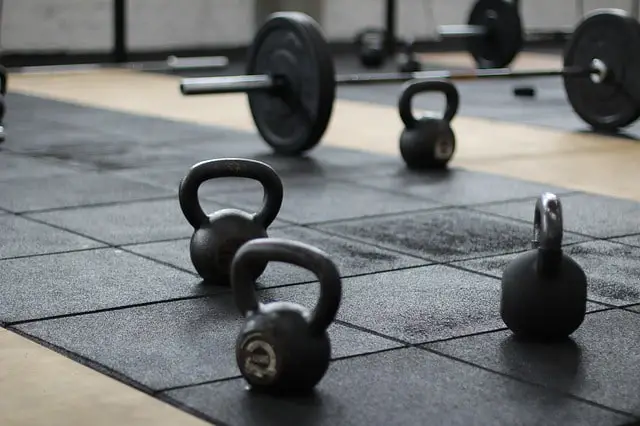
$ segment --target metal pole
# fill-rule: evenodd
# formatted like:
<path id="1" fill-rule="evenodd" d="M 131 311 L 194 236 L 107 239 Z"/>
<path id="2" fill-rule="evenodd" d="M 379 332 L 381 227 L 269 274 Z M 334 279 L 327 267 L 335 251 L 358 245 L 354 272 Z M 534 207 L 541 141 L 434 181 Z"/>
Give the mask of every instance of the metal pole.
<path id="1" fill-rule="evenodd" d="M 395 29 L 396 25 L 396 0 L 386 0 L 385 14 L 386 20 L 385 43 L 385 49 L 388 56 L 394 55 L 396 46 L 396 33 Z"/>
<path id="2" fill-rule="evenodd" d="M 524 78 L 568 75 L 579 76 L 589 76 L 600 71 L 596 69 L 577 67 L 569 67 L 562 69 L 515 71 L 509 68 L 493 69 L 480 69 L 473 71 L 427 71 L 407 73 L 381 73 L 337 75 L 335 81 L 337 85 L 362 85 L 395 83 L 413 80 L 445 79 L 456 80 L 468 80 L 496 78 Z M 279 81 L 267 75 L 245 75 L 243 76 L 232 76 L 182 79 L 180 88 L 182 93 L 186 95 L 232 93 L 239 93 L 251 91 L 277 89 L 282 86 L 286 87 L 286 81 Z"/>
<path id="3" fill-rule="evenodd" d="M 115 62 L 120 63 L 127 62 L 128 57 L 126 37 L 127 23 L 126 11 L 127 7 L 126 0 L 114 0 L 113 4 L 114 8 L 114 27 L 113 25 L 114 34 L 113 57 Z"/>

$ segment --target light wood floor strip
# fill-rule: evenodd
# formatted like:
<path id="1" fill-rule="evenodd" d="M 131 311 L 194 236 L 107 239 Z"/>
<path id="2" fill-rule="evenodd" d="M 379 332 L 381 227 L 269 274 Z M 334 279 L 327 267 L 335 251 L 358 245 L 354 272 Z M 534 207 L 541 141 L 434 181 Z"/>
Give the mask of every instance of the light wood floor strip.
<path id="1" fill-rule="evenodd" d="M 41 346 L 5 329 L 0 329 L 0 425 L 5 426 L 201 426 L 209 424 L 158 400 Z"/>
<path id="2" fill-rule="evenodd" d="M 453 165 L 472 170 L 482 171 L 607 195 L 640 200 L 640 186 L 634 187 L 628 183 L 640 181 L 640 168 L 629 167 L 625 169 L 617 164 L 632 164 L 640 159 L 640 145 L 629 141 L 591 134 L 577 134 L 532 126 L 467 117 L 456 117 L 453 123 L 457 138 L 458 146 Z M 11 75 L 10 87 L 13 91 L 115 110 L 246 131 L 256 132 L 244 94 L 185 97 L 179 93 L 179 77 L 142 73 L 126 70 L 100 70 L 100 71 L 31 75 Z M 336 101 L 333 117 L 322 144 L 398 155 L 397 142 L 402 126 L 395 107 L 340 99 Z"/>

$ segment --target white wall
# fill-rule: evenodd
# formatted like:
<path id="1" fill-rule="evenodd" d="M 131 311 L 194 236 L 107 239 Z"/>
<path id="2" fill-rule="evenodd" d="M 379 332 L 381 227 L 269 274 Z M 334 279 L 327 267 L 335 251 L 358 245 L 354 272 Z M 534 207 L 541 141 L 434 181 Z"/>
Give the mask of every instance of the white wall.
<path id="1" fill-rule="evenodd" d="M 238 46 L 250 42 L 260 19 L 256 12 L 256 2 L 266 5 L 268 0 L 128 0 L 128 44 L 131 51 L 143 50 Z M 0 38 L 0 45 L 5 52 L 60 51 L 109 51 L 112 46 L 112 0 L 4 0 Z M 352 40 L 356 31 L 366 26 L 382 26 L 384 19 L 384 0 L 305 0 L 305 9 L 315 10 L 328 38 L 332 40 Z M 436 25 L 464 23 L 474 0 L 398 0 L 397 31 L 400 36 L 425 38 L 434 33 Z M 521 0 L 523 18 L 527 28 L 549 30 L 573 27 L 578 19 L 576 0 Z M 584 12 L 603 7 L 615 7 L 631 10 L 633 0 L 584 0 Z M 312 7 L 308 5 L 314 1 L 319 3 Z M 281 5 L 286 5 L 287 1 L 279 0 Z"/>

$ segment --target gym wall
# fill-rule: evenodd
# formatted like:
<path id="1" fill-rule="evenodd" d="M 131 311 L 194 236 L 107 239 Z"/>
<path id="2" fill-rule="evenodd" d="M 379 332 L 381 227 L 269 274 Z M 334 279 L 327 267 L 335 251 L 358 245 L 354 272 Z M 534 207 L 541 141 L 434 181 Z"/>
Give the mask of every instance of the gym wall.
<path id="1" fill-rule="evenodd" d="M 128 1 L 128 48 L 132 52 L 179 50 L 183 49 L 242 47 L 250 41 L 258 23 L 269 13 L 278 10 L 301 10 L 320 20 L 330 41 L 351 41 L 356 31 L 366 26 L 383 26 L 384 0 L 134 0 Z M 0 45 L 5 53 L 101 53 L 110 51 L 113 44 L 113 0 L 5 0 L 0 31 Z M 397 33 L 401 36 L 411 36 L 421 39 L 428 39 L 437 25 L 463 23 L 474 0 L 398 0 Z M 579 11 L 574 0 L 521 0 L 526 28 L 530 30 L 549 30 L 571 28 L 578 18 Z M 601 7 L 617 7 L 631 11 L 633 0 L 584 0 L 584 12 Z"/>

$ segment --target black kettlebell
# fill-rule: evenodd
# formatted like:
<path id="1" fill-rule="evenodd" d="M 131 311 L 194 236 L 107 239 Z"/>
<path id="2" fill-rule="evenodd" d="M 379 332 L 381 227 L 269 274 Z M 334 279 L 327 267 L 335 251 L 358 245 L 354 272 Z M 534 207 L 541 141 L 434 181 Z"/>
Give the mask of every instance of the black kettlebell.
<path id="1" fill-rule="evenodd" d="M 359 58 L 362 65 L 367 68 L 379 68 L 385 63 L 385 55 L 384 44 L 385 34 L 383 30 L 372 28 L 367 28 L 357 33 L 355 43 L 358 50 Z"/>
<path id="2" fill-rule="evenodd" d="M 270 238 L 250 241 L 241 247 L 234 258 L 231 269 L 232 286 L 236 304 L 246 319 L 236 342 L 236 360 L 241 373 L 253 390 L 274 394 L 287 394 L 311 391 L 324 376 L 328 368 L 331 354 L 331 345 L 327 330 L 337 314 L 341 301 L 342 289 L 339 271 L 326 253 L 314 247 L 300 242 L 282 239 Z M 273 261 L 289 263 L 309 270 L 317 276 L 320 284 L 319 300 L 313 312 L 300 305 L 288 302 L 275 302 L 264 304 L 258 302 L 251 270 L 267 262 Z"/>
<path id="3" fill-rule="evenodd" d="M 535 207 L 533 249 L 517 257 L 506 268 L 502 276 L 501 315 L 504 322 L 515 334 L 539 340 L 556 340 L 568 337 L 582 324 L 586 313 L 587 291 L 587 278 L 582 268 L 570 257 L 562 252 L 563 223 L 561 202 L 555 194 L 545 193 L 537 201 Z"/>
<path id="4" fill-rule="evenodd" d="M 456 88 L 451 82 L 442 80 L 426 80 L 406 82 L 402 89 L 402 93 L 399 99 L 399 114 L 405 126 L 400 137 L 400 152 L 407 166 L 411 169 L 436 169 L 446 167 L 455 152 L 455 135 L 451 127 L 450 123 L 457 113 L 459 105 L 459 94 Z M 412 100 L 416 94 L 426 92 L 442 92 L 446 98 L 446 105 L 443 117 L 431 116 L 424 116 L 416 118 L 412 110 Z"/>
<path id="5" fill-rule="evenodd" d="M 231 261 L 238 248 L 249 240 L 267 237 L 267 228 L 275 219 L 281 207 L 283 199 L 283 185 L 277 173 L 267 164 L 254 160 L 230 158 L 204 161 L 193 166 L 179 185 L 179 200 L 184 216 L 195 230 L 190 243 L 190 256 L 195 269 L 204 280 L 228 286 Z M 251 214 L 235 209 L 222 209 L 210 215 L 205 214 L 199 202 L 198 191 L 201 184 L 208 180 L 223 177 L 234 177 L 254 179 L 261 183 L 264 191 L 263 204 L 259 212 Z M 251 273 L 253 278 L 258 278 L 266 267 L 266 263 L 254 263 Z"/>
<path id="6" fill-rule="evenodd" d="M 408 73 L 417 72 L 422 69 L 422 65 L 418 59 L 415 53 L 414 44 L 414 40 L 410 40 L 405 43 L 403 50 L 400 52 L 398 60 L 398 68 L 399 72 L 404 73 Z"/>

